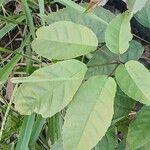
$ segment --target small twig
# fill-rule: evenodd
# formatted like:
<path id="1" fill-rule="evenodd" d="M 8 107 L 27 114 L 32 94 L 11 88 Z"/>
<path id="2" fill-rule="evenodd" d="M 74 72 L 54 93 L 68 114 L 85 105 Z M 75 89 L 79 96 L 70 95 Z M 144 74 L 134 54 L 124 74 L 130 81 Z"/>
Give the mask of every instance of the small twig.
<path id="1" fill-rule="evenodd" d="M 15 39 L 20 33 L 21 32 L 17 32 L 17 34 L 11 39 L 10 40 L 5 46 L 4 48 L 8 47 L 11 43 L 12 45 L 12 43 Z"/>
<path id="2" fill-rule="evenodd" d="M 145 59 L 145 60 L 150 62 L 150 58 L 144 57 L 144 56 L 140 58 L 144 59 Z"/>
<path id="3" fill-rule="evenodd" d="M 13 92 L 10 100 L 7 108 L 3 119 L 0 131 L 0 142 L 2 138 L 2 135 L 4 128 L 7 117 L 9 113 L 9 111 L 11 107 L 14 97 L 14 95 L 17 89 L 18 85 L 16 85 Z"/>
<path id="4" fill-rule="evenodd" d="M 115 71 L 120 64 L 118 63 L 109 75 L 110 76 L 112 76 Z"/>
<path id="5" fill-rule="evenodd" d="M 27 55 L 23 54 L 20 52 L 18 52 L 18 49 L 14 51 L 13 51 L 9 49 L 7 49 L 7 53 L 11 53 L 11 56 L 13 54 L 17 54 L 21 55 L 21 56 L 29 59 L 33 61 L 38 63 L 42 63 L 39 59 L 35 59 Z"/>
<path id="6" fill-rule="evenodd" d="M 140 37 L 135 34 L 133 34 L 133 36 L 144 42 L 148 44 L 150 44 L 150 42 Z"/>

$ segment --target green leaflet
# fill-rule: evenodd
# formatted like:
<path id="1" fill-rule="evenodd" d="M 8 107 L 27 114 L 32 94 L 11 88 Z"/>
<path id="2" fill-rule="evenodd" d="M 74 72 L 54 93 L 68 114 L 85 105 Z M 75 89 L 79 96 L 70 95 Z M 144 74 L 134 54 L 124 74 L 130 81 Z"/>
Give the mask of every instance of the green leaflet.
<path id="1" fill-rule="evenodd" d="M 87 10 L 86 9 L 72 1 L 73 0 L 56 0 L 54 1 L 59 2 L 65 5 L 70 7 L 71 8 L 76 10 L 81 13 L 83 13 Z M 104 17 L 101 18 L 96 15 L 92 13 L 87 13 L 87 14 L 89 17 L 94 19 L 105 25 L 109 25 L 108 24 L 105 20 L 105 19 L 102 18 Z"/>
<path id="2" fill-rule="evenodd" d="M 129 127 L 127 139 L 128 143 L 128 146 L 129 150 L 136 150 L 136 149 L 141 147 L 145 145 L 146 146 L 145 144 L 150 144 L 147 142 L 150 142 L 150 107 L 145 106 L 137 113 L 135 121 L 132 122 Z M 146 149 L 148 150 L 150 148 Z"/>
<path id="3" fill-rule="evenodd" d="M 81 85 L 79 89 L 75 95 L 73 100 L 71 104 L 70 104 L 65 117 L 65 122 L 63 128 L 63 142 L 64 150 L 84 150 L 82 149 L 88 150 L 92 149 L 105 134 L 107 130 L 111 123 L 111 121 L 113 114 L 113 110 L 114 98 L 116 90 L 116 86 L 115 82 L 111 77 L 103 76 L 94 76 L 89 79 L 83 84 Z M 110 111 L 105 111 L 108 110 Z"/>
<path id="4" fill-rule="evenodd" d="M 144 8 L 138 12 L 135 16 L 136 20 L 140 23 L 146 27 L 150 28 L 150 14 L 149 16 L 150 12 L 150 0 L 148 0 Z"/>
<path id="5" fill-rule="evenodd" d="M 148 150 L 150 146 L 150 141 L 148 142 L 145 144 L 143 144 L 145 145 L 141 147 L 136 150 Z"/>
<path id="6" fill-rule="evenodd" d="M 106 30 L 105 37 L 106 45 L 109 49 L 111 51 L 114 53 L 119 54 L 119 53 L 122 54 L 127 51 L 127 50 L 129 47 L 129 41 L 131 41 L 132 37 L 131 31 L 130 20 L 129 12 L 127 11 L 125 12 L 124 13 L 119 15 L 112 20 L 109 24 Z"/>
<path id="7" fill-rule="evenodd" d="M 117 121 L 118 120 L 124 117 L 128 116 L 128 115 L 131 111 L 134 105 L 135 105 L 135 101 L 131 98 L 126 95 L 118 88 L 117 91 L 115 98 L 114 107 L 114 111 L 113 120 Z"/>
<path id="8" fill-rule="evenodd" d="M 88 28 L 84 26 L 68 21 L 61 21 L 51 24 L 50 26 L 42 27 L 36 32 L 37 37 L 32 43 L 32 48 L 40 55 L 49 59 L 58 59 L 58 60 L 74 58 L 88 53 L 94 51 L 98 45 L 98 41 L 96 35 Z"/>
<path id="9" fill-rule="evenodd" d="M 15 95 L 14 101 L 16 110 L 20 112 L 21 114 L 25 115 L 29 115 L 35 112 L 42 115 L 44 118 L 53 116 L 55 114 L 64 108 L 72 99 L 75 93 L 79 87 L 84 77 L 85 73 L 87 69 L 85 65 L 85 64 L 82 63 L 76 60 L 66 60 L 68 61 L 59 62 L 55 64 L 48 66 L 42 68 L 37 70 L 27 78 L 15 78 L 11 80 L 11 81 L 15 83 L 22 82 L 22 84 L 18 89 Z"/>
<path id="10" fill-rule="evenodd" d="M 51 150 L 63 150 L 63 143 L 61 138 L 59 139 L 51 146 Z"/>
<path id="11" fill-rule="evenodd" d="M 104 137 L 103 135 L 103 137 L 96 146 L 96 147 L 92 149 L 95 150 L 115 150 L 116 144 L 117 146 L 117 141 L 116 137 L 115 128 L 111 128 L 113 129 L 109 129 L 106 133 Z"/>
<path id="12" fill-rule="evenodd" d="M 150 74 L 149 70 L 146 69 L 143 65 L 136 61 L 132 61 L 132 60 L 123 65 L 120 65 L 117 69 L 115 74 L 117 82 L 119 85 L 122 91 L 130 97 L 143 103 L 147 105 L 150 105 L 150 85 Z"/>
<path id="13" fill-rule="evenodd" d="M 47 16 L 45 18 L 46 21 L 49 25 L 55 22 L 60 21 L 71 21 L 75 23 L 83 25 L 91 29 L 97 36 L 98 40 L 100 43 L 105 41 L 105 31 L 107 26 L 99 21 L 93 18 L 89 17 L 89 15 L 84 13 L 82 13 L 74 9 L 68 7 L 63 9 L 62 9 L 56 12 L 51 13 Z M 97 7 L 94 11 L 95 14 L 99 17 L 106 21 L 108 24 L 115 16 L 111 12 L 101 7 Z"/>
<path id="14" fill-rule="evenodd" d="M 110 150 L 115 150 L 115 147 L 117 144 L 115 129 L 113 128 L 111 129 L 109 129 L 103 137 L 98 143 L 92 150 L 107 150 L 105 149 Z M 51 150 L 64 150 L 63 145 L 62 139 L 58 139 L 51 147 Z"/>
<path id="15" fill-rule="evenodd" d="M 129 42 L 130 45 L 128 49 L 124 54 L 120 55 L 120 61 L 124 63 L 130 60 L 139 60 L 139 59 L 142 55 L 144 51 L 144 47 L 141 45 L 142 44 L 134 40 L 133 40 Z"/>
<path id="16" fill-rule="evenodd" d="M 126 138 L 125 138 L 118 144 L 117 149 L 118 150 L 125 150 L 126 148 Z"/>
<path id="17" fill-rule="evenodd" d="M 123 0 L 127 5 L 128 8 L 132 15 L 136 13 L 143 8 L 148 0 Z"/>

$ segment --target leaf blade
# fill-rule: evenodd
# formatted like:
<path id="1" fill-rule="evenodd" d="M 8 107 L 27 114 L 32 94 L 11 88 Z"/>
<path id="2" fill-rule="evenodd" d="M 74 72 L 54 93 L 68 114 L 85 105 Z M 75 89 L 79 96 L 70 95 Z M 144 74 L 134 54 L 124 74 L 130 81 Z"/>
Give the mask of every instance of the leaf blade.
<path id="1" fill-rule="evenodd" d="M 132 60 L 123 65 L 120 65 L 117 69 L 115 74 L 117 82 L 119 85 L 122 91 L 130 97 L 143 103 L 147 105 L 150 105 L 150 98 L 149 100 L 150 95 L 149 90 L 150 92 L 150 86 L 149 88 L 150 82 L 150 74 L 149 72 L 143 65 L 136 61 L 132 61 Z"/>
<path id="2" fill-rule="evenodd" d="M 116 85 L 113 79 L 111 78 L 107 78 L 107 76 L 94 76 L 96 77 L 92 77 L 87 81 L 83 84 L 81 86 L 75 96 L 71 104 L 70 105 L 65 118 L 65 121 L 63 129 L 63 139 L 64 149 L 66 150 L 72 148 L 78 150 L 84 149 L 89 150 L 95 146 L 98 142 L 105 134 L 105 133 L 110 125 L 113 113 L 113 100 L 116 90 Z M 102 109 L 107 106 L 110 112 L 106 115 L 104 110 Z M 106 90 L 106 88 L 109 92 L 109 95 Z M 104 96 L 105 97 L 105 101 L 103 101 Z"/>
<path id="3" fill-rule="evenodd" d="M 58 21 L 64 21 L 64 20 L 68 21 L 72 21 L 72 22 L 86 26 L 94 31 L 94 32 L 97 36 L 99 42 L 104 42 L 105 40 L 105 31 L 107 26 L 96 20 L 83 13 L 81 13 L 76 10 L 69 8 L 65 8 L 56 12 L 54 12 L 45 17 L 46 22 L 50 25 L 51 24 Z M 94 12 L 97 16 L 103 18 L 108 24 L 114 17 L 114 15 L 109 11 L 101 7 L 95 9 Z"/>
<path id="4" fill-rule="evenodd" d="M 119 54 L 119 53 L 122 54 L 129 48 L 129 41 L 133 40 L 132 39 L 131 29 L 130 22 L 130 17 L 128 11 L 124 12 L 124 13 L 119 15 L 110 22 L 106 30 L 105 37 L 106 45 L 109 49 L 111 51 L 114 53 Z M 125 31 L 127 32 L 124 32 Z"/>
<path id="5" fill-rule="evenodd" d="M 135 121 L 134 121 L 130 124 L 128 133 L 127 137 L 128 145 L 129 150 L 136 149 L 137 149 L 148 143 L 150 138 L 150 125 L 149 127 L 150 119 L 150 107 L 144 106 L 137 114 Z"/>
<path id="6" fill-rule="evenodd" d="M 93 51 L 96 50 L 97 44 L 98 46 L 98 41 L 96 36 L 93 32 L 93 31 L 86 27 L 72 22 L 66 21 L 60 21 L 54 23 L 49 26 L 45 27 L 41 27 L 37 32 L 37 37 L 32 43 L 32 48 L 40 55 L 49 59 L 58 59 L 58 60 L 74 58 L 88 53 Z"/>
<path id="7" fill-rule="evenodd" d="M 23 82 L 16 92 L 14 101 L 16 110 L 25 115 L 29 115 L 35 112 L 42 115 L 42 117 L 46 118 L 52 116 L 64 108 L 71 101 L 73 96 L 79 87 L 84 77 L 85 73 L 87 69 L 85 65 L 85 64 L 82 63 L 76 60 L 69 60 L 61 62 L 48 66 L 44 67 L 36 71 L 30 76 L 26 78 L 21 79 L 20 81 L 17 77 L 17 79 L 11 80 L 17 83 L 19 82 Z M 46 78 L 47 80 L 42 81 L 38 82 L 40 78 Z M 30 77 L 35 80 L 33 81 L 35 82 L 31 82 Z M 66 80 L 62 79 L 63 76 Z M 54 80 L 57 79 L 59 80 Z M 28 82 L 25 81 L 27 80 Z"/>
<path id="8" fill-rule="evenodd" d="M 150 1 L 147 1 L 147 2 L 144 8 L 138 12 L 137 13 L 135 16 L 135 19 L 144 26 L 148 28 L 150 28 L 150 15 L 149 17 L 150 11 Z"/>
<path id="9" fill-rule="evenodd" d="M 131 13 L 131 14 L 135 14 L 136 13 L 143 8 L 148 0 L 123 0 L 127 5 L 128 8 Z"/>

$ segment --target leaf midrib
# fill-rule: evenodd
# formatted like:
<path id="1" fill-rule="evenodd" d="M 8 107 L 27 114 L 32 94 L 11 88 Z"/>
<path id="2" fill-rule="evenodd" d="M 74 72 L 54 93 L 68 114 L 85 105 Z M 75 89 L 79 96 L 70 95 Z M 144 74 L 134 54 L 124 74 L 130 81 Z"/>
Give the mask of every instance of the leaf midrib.
<path id="1" fill-rule="evenodd" d="M 36 38 L 36 40 L 42 40 L 47 42 L 55 42 L 55 43 L 61 43 L 61 44 L 72 44 L 72 45 L 79 45 L 79 46 L 89 46 L 89 47 L 97 47 L 98 46 L 98 40 L 97 41 L 96 40 L 93 43 L 95 42 L 97 45 L 89 45 L 89 43 L 88 43 L 89 41 L 87 42 L 87 44 L 85 43 L 82 44 L 82 43 L 77 43 L 77 42 L 76 43 L 75 42 L 60 41 L 60 40 L 57 40 L 57 41 L 56 40 L 48 40 L 48 39 L 40 38 L 38 37 Z M 97 43 L 96 42 L 97 42 Z"/>
<path id="2" fill-rule="evenodd" d="M 150 101 L 148 101 L 147 97 L 145 97 L 145 95 L 142 91 L 140 87 L 138 86 L 136 82 L 133 78 L 131 74 L 129 72 L 131 71 L 128 71 L 128 70 L 124 65 L 126 72 L 127 70 L 127 72 L 129 76 L 135 85 L 138 90 L 142 93 L 143 97 L 147 100 L 146 103 L 149 102 L 150 103 Z M 143 101 L 143 100 L 142 99 L 142 101 Z"/>
<path id="3" fill-rule="evenodd" d="M 80 142 L 82 138 L 83 134 L 87 124 L 87 122 L 89 122 L 90 117 L 94 109 L 96 104 L 97 104 L 97 101 L 99 98 L 103 89 L 103 88 L 105 85 L 107 81 L 106 82 L 107 79 L 104 80 L 106 81 L 103 81 L 104 83 L 100 90 L 98 90 L 96 99 L 94 104 L 93 105 L 93 106 L 89 114 L 87 119 L 86 119 L 84 128 L 83 128 L 81 136 L 78 141 L 79 141 L 77 147 L 78 150 L 78 146 L 80 145 Z"/>

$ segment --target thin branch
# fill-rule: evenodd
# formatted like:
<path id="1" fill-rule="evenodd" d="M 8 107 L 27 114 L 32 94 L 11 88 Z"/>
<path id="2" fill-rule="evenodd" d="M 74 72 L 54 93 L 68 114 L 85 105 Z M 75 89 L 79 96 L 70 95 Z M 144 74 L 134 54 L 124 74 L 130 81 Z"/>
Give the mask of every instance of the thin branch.
<path id="1" fill-rule="evenodd" d="M 120 64 L 118 63 L 109 75 L 110 76 L 112 76 L 115 71 Z"/>
<path id="2" fill-rule="evenodd" d="M 14 97 L 14 93 L 15 93 L 18 86 L 19 85 L 16 85 L 12 95 L 10 101 L 6 110 L 5 115 L 3 119 L 0 131 L 0 142 L 2 138 L 2 135 L 4 128 L 7 117 L 11 107 Z"/>
<path id="3" fill-rule="evenodd" d="M 144 42 L 148 44 L 150 44 L 150 42 L 142 38 L 135 34 L 133 34 L 133 36 Z"/>

